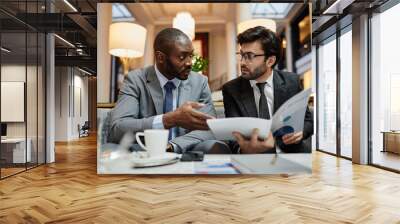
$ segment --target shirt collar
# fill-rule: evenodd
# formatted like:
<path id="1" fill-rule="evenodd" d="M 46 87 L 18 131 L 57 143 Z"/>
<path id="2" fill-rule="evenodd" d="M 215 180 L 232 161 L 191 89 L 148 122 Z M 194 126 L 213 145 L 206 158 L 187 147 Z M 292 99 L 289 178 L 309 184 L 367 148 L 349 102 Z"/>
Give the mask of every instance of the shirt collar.
<path id="1" fill-rule="evenodd" d="M 154 65 L 156 74 L 158 79 L 160 83 L 161 88 L 164 88 L 165 84 L 169 81 L 173 82 L 176 88 L 177 87 L 180 85 L 181 82 L 182 81 L 176 78 L 172 79 L 173 80 L 168 80 L 158 69 L 156 65 Z"/>
<path id="2" fill-rule="evenodd" d="M 273 80 L 274 72 L 276 71 L 272 70 L 272 72 L 270 76 L 266 81 L 267 84 L 271 87 L 273 87 Z M 254 87 L 256 86 L 257 82 L 256 80 L 249 80 L 250 82 L 251 87 L 255 88 Z"/>

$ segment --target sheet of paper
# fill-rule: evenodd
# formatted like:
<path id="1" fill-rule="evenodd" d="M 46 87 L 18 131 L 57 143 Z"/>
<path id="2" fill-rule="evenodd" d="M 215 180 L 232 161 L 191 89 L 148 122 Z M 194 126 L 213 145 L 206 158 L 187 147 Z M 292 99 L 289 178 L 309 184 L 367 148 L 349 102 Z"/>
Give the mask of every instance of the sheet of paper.
<path id="1" fill-rule="evenodd" d="M 273 119 L 272 117 L 271 131 L 275 137 L 284 135 L 288 133 L 303 131 L 304 123 L 304 119 L 309 97 L 311 93 L 311 88 L 303 91 L 297 94 L 285 102 L 274 114 Z"/>
<path id="2" fill-rule="evenodd" d="M 221 140 L 235 140 L 234 135 L 233 137 L 232 132 L 236 131 L 247 137 L 250 137 L 252 132 L 254 128 L 259 128 L 259 137 L 264 137 L 268 136 L 270 129 L 271 124 L 271 120 L 262 119 L 258 118 L 242 117 L 243 118 L 237 117 L 233 118 L 211 119 L 206 121 L 211 131 L 214 135 L 216 139 Z"/>

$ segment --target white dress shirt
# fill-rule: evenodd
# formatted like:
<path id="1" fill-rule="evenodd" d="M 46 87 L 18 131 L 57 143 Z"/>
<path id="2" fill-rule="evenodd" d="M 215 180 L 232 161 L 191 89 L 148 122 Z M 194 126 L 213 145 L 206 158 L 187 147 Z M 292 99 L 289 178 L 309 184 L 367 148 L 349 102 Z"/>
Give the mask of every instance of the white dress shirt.
<path id="1" fill-rule="evenodd" d="M 272 71 L 272 73 L 270 77 L 266 80 L 266 84 L 267 83 L 264 88 L 264 93 L 267 99 L 268 106 L 270 117 L 271 120 L 274 112 L 273 109 L 274 109 L 273 104 L 274 106 L 274 94 L 273 79 L 274 71 Z M 250 84 L 253 89 L 255 102 L 258 114 L 259 114 L 259 103 L 261 95 L 260 91 L 257 85 L 256 86 L 257 82 L 256 80 L 250 80 Z"/>
<path id="2" fill-rule="evenodd" d="M 176 87 L 172 92 L 173 96 L 173 109 L 174 111 L 177 107 L 178 97 L 178 88 L 181 82 L 182 81 L 176 78 L 169 80 L 157 69 L 156 65 L 154 65 L 157 77 L 160 83 L 163 93 L 163 102 L 166 94 L 166 92 L 164 88 L 165 84 L 169 81 L 172 81 Z M 155 116 L 155 117 L 152 124 L 152 128 L 155 129 L 164 129 L 163 118 L 163 114 Z M 172 135 L 172 139 L 176 137 L 176 133 L 175 128 L 173 128 Z"/>

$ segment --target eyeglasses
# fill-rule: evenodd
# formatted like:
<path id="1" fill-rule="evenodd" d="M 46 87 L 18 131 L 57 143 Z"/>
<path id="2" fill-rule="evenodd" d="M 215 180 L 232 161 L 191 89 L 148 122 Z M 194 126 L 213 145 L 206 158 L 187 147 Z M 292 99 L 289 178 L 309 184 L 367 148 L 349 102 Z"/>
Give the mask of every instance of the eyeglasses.
<path id="1" fill-rule="evenodd" d="M 264 56 L 266 55 L 264 54 L 255 54 L 251 52 L 247 52 L 243 53 L 241 52 L 237 52 L 236 54 L 237 56 L 239 61 L 242 61 L 243 58 L 245 61 L 246 62 L 251 62 L 255 57 Z"/>

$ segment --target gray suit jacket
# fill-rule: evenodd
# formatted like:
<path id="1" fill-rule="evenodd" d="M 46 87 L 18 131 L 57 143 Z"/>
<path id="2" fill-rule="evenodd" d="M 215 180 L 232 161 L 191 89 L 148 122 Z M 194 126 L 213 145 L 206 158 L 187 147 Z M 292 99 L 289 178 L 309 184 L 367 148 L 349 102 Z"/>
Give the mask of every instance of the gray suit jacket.
<path id="1" fill-rule="evenodd" d="M 254 98 L 254 93 L 249 81 L 241 77 L 239 77 L 225 84 L 222 89 L 225 112 L 225 117 L 258 117 L 258 114 Z M 297 74 L 274 70 L 274 76 L 273 80 L 274 90 L 274 112 L 276 112 L 283 103 L 301 91 L 299 80 L 299 76 Z M 313 133 L 313 117 L 308 107 L 307 108 L 304 120 L 303 138 L 304 140 L 298 144 L 290 145 L 284 145 L 280 138 L 276 139 L 276 143 L 284 152 L 289 153 L 299 152 L 306 153 L 311 152 L 311 137 Z"/>
<path id="2" fill-rule="evenodd" d="M 152 129 L 152 124 L 155 116 L 163 113 L 163 92 L 156 74 L 154 66 L 150 66 L 145 68 L 135 70 L 130 72 L 126 78 L 122 89 L 120 92 L 118 100 L 111 116 L 111 127 L 109 139 L 113 142 L 118 143 L 126 132 L 131 132 L 134 134 L 148 129 Z M 195 72 L 191 72 L 188 79 L 181 82 L 178 88 L 178 94 L 177 107 L 188 101 L 204 103 L 206 106 L 199 110 L 216 117 L 215 109 L 212 103 L 211 94 L 206 77 Z M 215 139 L 210 131 L 192 131 L 182 128 L 178 128 L 177 135 L 172 141 L 177 147 L 176 152 L 181 153 L 192 148 L 197 144 L 205 140 Z"/>

